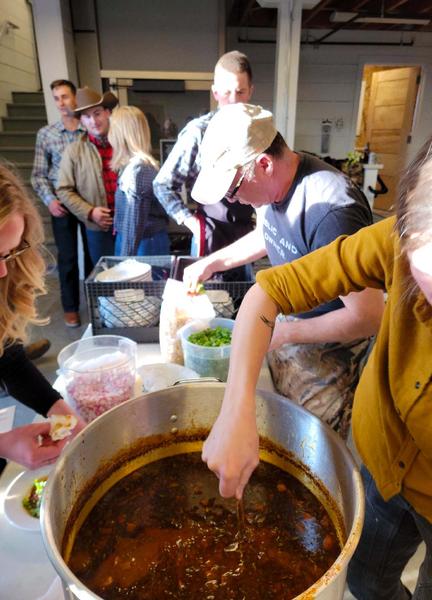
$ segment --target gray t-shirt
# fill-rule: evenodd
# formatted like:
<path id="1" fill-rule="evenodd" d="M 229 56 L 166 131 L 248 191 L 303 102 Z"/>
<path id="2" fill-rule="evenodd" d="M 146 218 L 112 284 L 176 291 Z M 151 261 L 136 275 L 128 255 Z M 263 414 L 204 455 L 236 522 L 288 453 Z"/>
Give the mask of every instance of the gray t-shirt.
<path id="1" fill-rule="evenodd" d="M 354 233 L 359 229 L 372 223 L 372 214 L 369 204 L 362 191 L 352 183 L 350 179 L 341 172 L 314 156 L 306 153 L 299 153 L 300 161 L 298 169 L 290 189 L 282 202 L 269 205 L 259 209 L 259 220 L 262 224 L 264 238 L 268 255 L 272 265 L 280 265 L 294 260 L 328 244 L 341 235 Z M 307 318 L 323 314 L 342 307 L 343 303 L 338 299 L 297 316 Z"/>

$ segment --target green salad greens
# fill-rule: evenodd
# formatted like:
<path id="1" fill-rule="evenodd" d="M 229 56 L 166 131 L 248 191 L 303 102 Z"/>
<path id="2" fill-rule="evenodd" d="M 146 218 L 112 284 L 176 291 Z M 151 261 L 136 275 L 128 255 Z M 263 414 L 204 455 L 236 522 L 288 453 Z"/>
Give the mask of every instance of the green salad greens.
<path id="1" fill-rule="evenodd" d="M 40 507 L 42 498 L 42 494 L 47 481 L 47 477 L 46 476 L 34 480 L 33 485 L 28 495 L 22 499 L 22 504 L 25 509 L 32 517 L 39 518 L 40 514 Z"/>
<path id="2" fill-rule="evenodd" d="M 214 328 L 208 328 L 199 332 L 193 333 L 188 337 L 188 341 L 201 346 L 212 347 L 217 347 L 231 344 L 232 333 L 230 329 L 221 326 L 217 326 Z"/>

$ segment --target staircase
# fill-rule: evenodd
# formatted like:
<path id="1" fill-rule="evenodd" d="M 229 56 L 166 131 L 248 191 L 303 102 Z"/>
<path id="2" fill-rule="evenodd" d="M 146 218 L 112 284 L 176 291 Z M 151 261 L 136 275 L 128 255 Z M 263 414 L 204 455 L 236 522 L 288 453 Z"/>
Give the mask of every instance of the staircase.
<path id="1" fill-rule="evenodd" d="M 46 110 L 42 92 L 12 92 L 13 102 L 7 104 L 7 116 L 2 118 L 3 129 L 0 133 L 0 155 L 2 159 L 11 163 L 16 167 L 28 190 L 32 195 L 43 219 L 46 239 L 46 243 L 49 247 L 54 244 L 51 226 L 51 221 L 49 212 L 43 203 L 35 196 L 30 183 L 30 179 L 33 165 L 36 136 L 39 129 L 47 124 Z"/>

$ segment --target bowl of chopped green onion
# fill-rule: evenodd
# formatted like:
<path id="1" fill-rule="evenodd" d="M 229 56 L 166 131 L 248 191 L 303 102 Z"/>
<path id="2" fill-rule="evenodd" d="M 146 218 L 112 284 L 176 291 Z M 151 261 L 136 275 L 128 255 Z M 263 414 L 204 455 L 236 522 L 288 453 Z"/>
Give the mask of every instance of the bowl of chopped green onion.
<path id="1" fill-rule="evenodd" d="M 227 380 L 231 347 L 231 337 L 235 321 L 231 319 L 223 318 L 215 318 L 205 322 L 198 320 L 192 321 L 184 326 L 179 332 L 181 340 L 185 366 L 195 371 L 201 376 L 214 377 L 222 381 Z"/>

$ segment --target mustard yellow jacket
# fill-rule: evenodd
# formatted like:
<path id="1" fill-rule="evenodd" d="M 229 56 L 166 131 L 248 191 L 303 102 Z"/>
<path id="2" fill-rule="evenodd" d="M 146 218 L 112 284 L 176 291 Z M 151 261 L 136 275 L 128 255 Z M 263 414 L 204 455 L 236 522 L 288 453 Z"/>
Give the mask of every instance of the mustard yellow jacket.
<path id="1" fill-rule="evenodd" d="M 395 219 L 390 218 L 363 229 L 351 236 L 340 236 L 333 243 L 289 264 L 258 272 L 257 281 L 285 314 L 303 312 L 339 296 L 368 287 L 387 290 L 388 297 L 380 329 L 371 355 L 361 377 L 355 396 L 353 412 L 353 432 L 356 445 L 364 463 L 372 475 L 385 500 L 400 492 L 417 511 L 432 523 L 432 308 L 418 288 L 412 296 L 408 295 L 410 282 L 409 267 L 405 258 L 401 257 L 398 236 L 394 233 Z"/>

